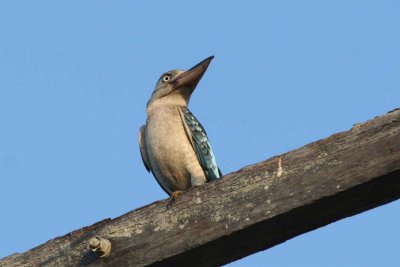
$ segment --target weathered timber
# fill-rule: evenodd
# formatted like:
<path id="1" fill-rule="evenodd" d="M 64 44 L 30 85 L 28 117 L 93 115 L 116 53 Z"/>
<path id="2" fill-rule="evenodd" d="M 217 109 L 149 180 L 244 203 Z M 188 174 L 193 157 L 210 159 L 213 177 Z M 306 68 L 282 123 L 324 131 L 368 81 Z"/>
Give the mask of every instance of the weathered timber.
<path id="1" fill-rule="evenodd" d="M 57 238 L 21 254 L 14 254 L 0 260 L 0 266 L 203 266 L 218 266 L 281 243 L 293 237 L 341 219 L 398 199 L 400 195 L 400 110 L 395 110 L 385 115 L 355 126 L 350 130 L 310 144 L 298 149 L 245 168 L 230 174 L 217 181 L 193 188 L 184 193 L 181 198 L 169 205 L 168 200 L 160 201 L 132 211 L 113 220 L 108 219 Z M 88 243 L 91 238 L 98 235 L 112 242 L 112 249 L 109 257 L 98 259 L 88 248 Z"/>

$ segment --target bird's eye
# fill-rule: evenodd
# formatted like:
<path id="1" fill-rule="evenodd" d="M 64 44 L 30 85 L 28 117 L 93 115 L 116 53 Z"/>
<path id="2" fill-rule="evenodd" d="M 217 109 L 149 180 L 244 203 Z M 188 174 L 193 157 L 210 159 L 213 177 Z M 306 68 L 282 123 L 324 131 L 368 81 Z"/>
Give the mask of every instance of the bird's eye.
<path id="1" fill-rule="evenodd" d="M 164 76 L 163 79 L 164 82 L 168 82 L 171 78 L 171 76 L 172 75 L 168 74 Z"/>

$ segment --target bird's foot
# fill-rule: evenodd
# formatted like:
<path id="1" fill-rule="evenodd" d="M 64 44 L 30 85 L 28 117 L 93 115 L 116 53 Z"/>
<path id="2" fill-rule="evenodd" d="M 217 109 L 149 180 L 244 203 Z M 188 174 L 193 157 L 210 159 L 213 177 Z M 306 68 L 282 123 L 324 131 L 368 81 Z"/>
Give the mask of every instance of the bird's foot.
<path id="1" fill-rule="evenodd" d="M 184 191 L 178 190 L 176 191 L 174 191 L 171 195 L 170 199 L 172 200 L 170 201 L 174 201 L 178 200 L 183 192 Z"/>
<path id="2" fill-rule="evenodd" d="M 167 205 L 167 209 L 171 208 L 173 203 L 180 198 L 180 197 L 183 192 L 184 191 L 177 190 L 172 193 L 170 197 Z"/>

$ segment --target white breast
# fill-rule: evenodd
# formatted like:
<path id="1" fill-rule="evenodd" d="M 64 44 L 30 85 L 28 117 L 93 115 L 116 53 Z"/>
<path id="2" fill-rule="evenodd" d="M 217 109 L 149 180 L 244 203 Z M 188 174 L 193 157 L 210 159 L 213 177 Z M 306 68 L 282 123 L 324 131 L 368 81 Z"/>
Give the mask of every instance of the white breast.
<path id="1" fill-rule="evenodd" d="M 203 172 L 198 162 L 197 158 L 185 132 L 177 106 L 160 106 L 149 114 L 146 127 L 146 142 L 153 173 L 158 180 L 168 191 L 185 190 L 191 186 L 191 177 L 193 172 Z"/>

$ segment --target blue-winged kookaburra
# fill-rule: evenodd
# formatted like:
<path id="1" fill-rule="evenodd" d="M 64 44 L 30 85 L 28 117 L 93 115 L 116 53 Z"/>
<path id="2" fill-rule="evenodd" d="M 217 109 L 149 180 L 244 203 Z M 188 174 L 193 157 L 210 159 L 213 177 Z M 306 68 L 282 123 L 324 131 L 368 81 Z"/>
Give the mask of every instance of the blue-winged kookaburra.
<path id="1" fill-rule="evenodd" d="M 214 57 L 212 55 L 187 71 L 174 70 L 164 73 L 159 79 L 147 105 L 147 123 L 139 129 L 139 145 L 143 162 L 147 170 L 152 173 L 165 192 L 175 198 L 183 191 L 193 186 L 197 186 L 216 179 L 222 176 L 217 163 L 204 128 L 189 110 L 188 106 L 191 95 Z"/>

